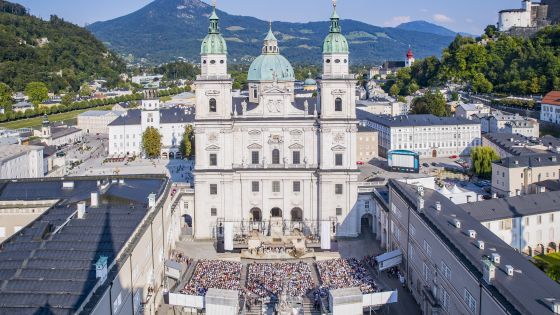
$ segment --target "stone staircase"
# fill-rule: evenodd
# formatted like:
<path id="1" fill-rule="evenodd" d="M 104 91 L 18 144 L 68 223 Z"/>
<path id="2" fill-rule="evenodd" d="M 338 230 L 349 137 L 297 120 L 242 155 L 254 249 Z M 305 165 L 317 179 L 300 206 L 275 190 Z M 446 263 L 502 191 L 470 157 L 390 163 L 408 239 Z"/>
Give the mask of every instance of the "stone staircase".
<path id="1" fill-rule="evenodd" d="M 303 314 L 306 315 L 310 314 L 313 315 L 321 315 L 321 313 L 319 310 L 315 310 L 313 304 L 314 303 L 312 299 L 305 297 L 303 300 Z"/>

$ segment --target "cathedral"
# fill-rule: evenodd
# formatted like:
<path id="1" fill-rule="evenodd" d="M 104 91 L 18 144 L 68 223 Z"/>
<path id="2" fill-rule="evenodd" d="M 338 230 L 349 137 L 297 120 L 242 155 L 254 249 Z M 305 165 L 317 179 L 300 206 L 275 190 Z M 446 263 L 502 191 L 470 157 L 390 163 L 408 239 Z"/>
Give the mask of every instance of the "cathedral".
<path id="1" fill-rule="evenodd" d="M 228 52 L 226 42 L 220 33 L 219 22 L 215 9 L 209 18 L 210 24 L 208 34 L 201 44 L 201 74 L 195 82 L 196 94 L 195 142 L 196 147 L 194 233 L 196 239 L 207 239 L 217 237 L 224 222 L 233 222 L 236 232 L 253 225 L 264 233 L 271 222 L 281 222 L 285 231 L 294 226 L 315 234 L 322 222 L 329 222 L 333 235 L 353 237 L 359 235 L 360 221 L 358 213 L 358 173 L 356 155 L 357 135 L 355 76 L 349 72 L 349 45 L 341 30 L 340 20 L 334 5 L 330 26 L 323 45 L 323 72 L 317 97 L 295 97 L 294 85 L 295 77 L 291 64 L 281 53 L 278 41 L 271 26 L 264 40 L 261 54 L 251 64 L 248 74 L 248 97 L 232 96 L 232 79 L 228 72 Z"/>

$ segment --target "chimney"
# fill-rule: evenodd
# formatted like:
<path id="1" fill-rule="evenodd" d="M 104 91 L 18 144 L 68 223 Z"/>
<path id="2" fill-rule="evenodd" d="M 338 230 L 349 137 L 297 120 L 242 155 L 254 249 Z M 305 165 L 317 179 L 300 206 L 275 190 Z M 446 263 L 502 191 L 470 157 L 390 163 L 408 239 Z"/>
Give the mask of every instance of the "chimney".
<path id="1" fill-rule="evenodd" d="M 514 274 L 514 270 L 513 266 L 509 265 L 506 265 L 506 269 L 508 276 L 513 276 Z"/>
<path id="2" fill-rule="evenodd" d="M 442 209 L 442 207 L 441 202 L 437 201 L 435 206 L 437 211 L 441 211 Z"/>
<path id="3" fill-rule="evenodd" d="M 555 314 L 560 314 L 560 300 L 553 298 L 546 298 L 541 301 Z"/>
<path id="4" fill-rule="evenodd" d="M 521 194 L 521 193 L 520 189 L 516 189 L 516 196 L 520 196 Z"/>
<path id="5" fill-rule="evenodd" d="M 478 241 L 477 242 L 477 246 L 480 250 L 484 250 L 485 249 L 485 245 L 484 241 L 480 240 Z"/>
<path id="6" fill-rule="evenodd" d="M 492 199 L 497 199 L 497 193 L 494 192 L 492 195 Z"/>
<path id="7" fill-rule="evenodd" d="M 474 230 L 469 230 L 468 233 L 469 233 L 469 237 L 473 239 L 477 238 L 476 237 L 476 231 Z"/>
<path id="8" fill-rule="evenodd" d="M 119 179 L 119 185 L 124 185 L 125 184 L 125 180 L 123 179 Z"/>
<path id="9" fill-rule="evenodd" d="M 493 253 L 491 254 L 492 262 L 495 264 L 500 264 L 501 258 L 499 254 L 497 253 Z"/>
<path id="10" fill-rule="evenodd" d="M 466 197 L 467 201 L 467 203 L 470 203 L 470 199 L 473 197 L 471 195 L 467 195 Z"/>
<path id="11" fill-rule="evenodd" d="M 517 160 L 515 160 L 514 163 L 515 165 L 519 165 L 519 161 Z"/>
<path id="12" fill-rule="evenodd" d="M 97 187 L 100 187 L 101 185 L 101 181 L 99 180 L 97 180 Z"/>
<path id="13" fill-rule="evenodd" d="M 491 285 L 493 280 L 495 279 L 495 270 L 496 268 L 494 264 L 489 259 L 485 258 L 482 259 L 483 267 L 483 278 L 487 284 Z"/>
<path id="14" fill-rule="evenodd" d="M 77 218 L 79 219 L 83 219 L 85 215 L 86 206 L 86 202 L 84 201 L 82 201 L 77 204 Z"/>
<path id="15" fill-rule="evenodd" d="M 97 208 L 99 205 L 99 194 L 96 192 L 92 192 L 91 195 L 90 207 L 95 208 Z"/>
<path id="16" fill-rule="evenodd" d="M 153 209 L 155 207 L 156 203 L 156 195 L 154 193 L 150 193 L 148 197 L 148 207 L 149 209 Z"/>
<path id="17" fill-rule="evenodd" d="M 461 221 L 457 219 L 453 219 L 453 226 L 454 224 L 455 228 L 460 229 L 461 227 Z"/>

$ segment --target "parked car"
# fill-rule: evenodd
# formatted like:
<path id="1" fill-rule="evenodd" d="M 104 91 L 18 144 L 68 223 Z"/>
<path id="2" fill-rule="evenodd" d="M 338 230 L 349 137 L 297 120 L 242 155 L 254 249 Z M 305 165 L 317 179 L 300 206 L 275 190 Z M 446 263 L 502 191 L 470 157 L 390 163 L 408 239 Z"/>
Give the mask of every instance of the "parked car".
<path id="1" fill-rule="evenodd" d="M 423 167 L 429 168 L 431 166 L 429 164 L 425 162 L 425 163 L 422 164 Z"/>
<path id="2" fill-rule="evenodd" d="M 364 162 L 362 161 L 357 161 L 357 165 L 364 165 Z"/>
<path id="3" fill-rule="evenodd" d="M 437 165 L 437 163 L 436 162 L 432 162 L 431 165 L 432 166 L 436 167 Z"/>
<path id="4" fill-rule="evenodd" d="M 456 155 L 452 155 L 451 154 L 450 159 L 456 159 L 459 157 Z"/>

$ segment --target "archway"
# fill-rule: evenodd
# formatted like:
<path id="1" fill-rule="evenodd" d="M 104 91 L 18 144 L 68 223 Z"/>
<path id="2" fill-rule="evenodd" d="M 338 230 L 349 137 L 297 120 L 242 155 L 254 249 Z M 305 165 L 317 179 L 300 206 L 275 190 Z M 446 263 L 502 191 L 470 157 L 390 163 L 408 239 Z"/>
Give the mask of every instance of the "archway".
<path id="1" fill-rule="evenodd" d="M 291 210 L 291 221 L 294 222 L 298 222 L 303 221 L 303 212 L 301 208 L 297 207 Z"/>
<path id="2" fill-rule="evenodd" d="M 271 210 L 271 217 L 280 217 L 281 219 L 282 215 L 282 210 L 279 208 L 276 207 Z"/>
<path id="3" fill-rule="evenodd" d="M 542 244 L 538 244 L 535 252 L 536 255 L 541 255 L 546 253 L 545 250 L 544 246 Z"/>
<path id="4" fill-rule="evenodd" d="M 250 220 L 254 222 L 261 222 L 262 220 L 262 213 L 261 209 L 257 208 L 252 208 L 250 211 L 250 216 L 251 214 Z"/>
<path id="5" fill-rule="evenodd" d="M 364 214 L 361 219 L 361 234 L 367 234 L 372 232 L 372 229 L 374 222 L 372 214 L 371 214 L 367 213 L 369 214 Z"/>
<path id="6" fill-rule="evenodd" d="M 169 156 L 170 161 L 171 159 L 175 159 L 175 153 L 171 152 L 170 151 Z"/>
<path id="7" fill-rule="evenodd" d="M 437 158 L 438 154 L 436 149 L 435 148 L 432 152 L 432 158 Z"/>
<path id="8" fill-rule="evenodd" d="M 532 246 L 527 246 L 523 251 L 523 253 L 527 255 L 528 256 L 533 256 L 533 251 L 531 247 Z"/>

